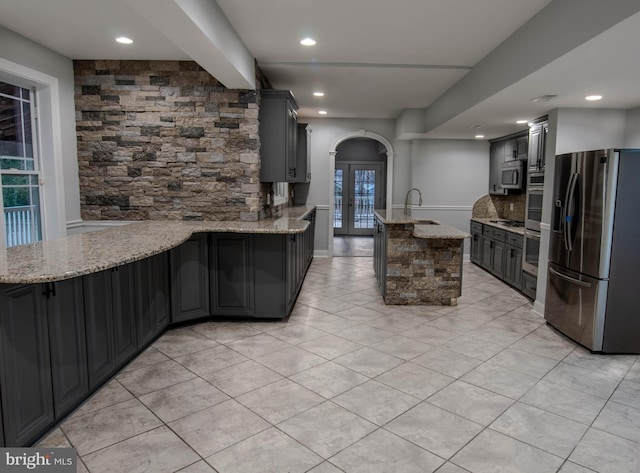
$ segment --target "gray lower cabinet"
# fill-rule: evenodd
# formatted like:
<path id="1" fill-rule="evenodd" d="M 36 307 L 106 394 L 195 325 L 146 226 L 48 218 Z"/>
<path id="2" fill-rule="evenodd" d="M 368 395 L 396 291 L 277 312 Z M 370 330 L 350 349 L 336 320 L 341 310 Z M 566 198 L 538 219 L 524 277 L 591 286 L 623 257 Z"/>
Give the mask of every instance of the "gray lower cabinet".
<path id="1" fill-rule="evenodd" d="M 98 387 L 112 375 L 116 368 L 115 337 L 111 291 L 111 271 L 107 270 L 88 275 L 82 277 L 83 283 L 85 306 L 85 318 L 87 345 L 87 358 L 89 381 L 89 385 L 91 389 Z"/>
<path id="2" fill-rule="evenodd" d="M 482 224 L 475 222 L 471 222 L 470 229 L 471 238 L 470 251 L 470 260 L 476 264 L 480 264 L 482 260 L 482 247 L 483 243 L 482 238 Z"/>
<path id="3" fill-rule="evenodd" d="M 172 322 L 179 322 L 197 319 L 211 315 L 210 304 L 209 269 L 209 234 L 197 234 L 178 247 L 172 250 L 170 254 L 171 276 L 171 302 L 172 306 L 171 315 Z"/>
<path id="4" fill-rule="evenodd" d="M 504 230 L 497 229 L 484 225 L 482 232 L 482 247 L 481 266 L 500 278 L 504 278 L 504 268 L 506 252 L 505 238 L 506 234 Z"/>
<path id="5" fill-rule="evenodd" d="M 521 290 L 522 286 L 522 267 L 523 251 L 522 253 L 523 240 L 522 236 L 507 232 L 506 238 L 505 259 L 504 281 L 515 287 L 516 289 Z"/>
<path id="6" fill-rule="evenodd" d="M 52 425 L 55 419 L 51 372 L 51 367 L 46 300 L 43 294 L 44 285 L 39 284 L 31 285 L 14 285 L 4 286 L 0 291 L 1 354 L 0 385 L 4 426 L 4 441 L 6 446 L 27 446 Z"/>
<path id="7" fill-rule="evenodd" d="M 169 271 L 169 254 L 165 252 L 139 261 L 135 263 L 135 285 L 137 293 L 137 322 L 136 326 L 138 347 L 142 348 L 154 340 L 169 324 L 170 314 Z"/>
<path id="8" fill-rule="evenodd" d="M 115 352 L 116 364 L 119 367 L 132 358 L 137 352 L 138 347 L 136 323 L 137 319 L 135 276 L 135 264 L 129 264 L 109 270 L 111 277 L 111 289 L 114 331 Z"/>
<path id="9" fill-rule="evenodd" d="M 46 296 L 51 364 L 51 370 L 54 405 L 54 411 L 57 419 L 65 415 L 89 394 L 89 383 L 88 379 L 84 307 L 82 281 L 78 278 L 68 279 L 50 284 L 51 292 Z"/>
<path id="10" fill-rule="evenodd" d="M 212 235 L 212 240 L 210 266 L 210 275 L 212 306 L 211 311 L 212 315 L 221 316 L 254 316 L 254 306 L 253 235 L 241 234 L 230 234 L 222 233 Z"/>
<path id="11" fill-rule="evenodd" d="M 384 224 L 377 217 L 376 219 L 374 233 L 374 270 L 378 286 L 384 298 L 386 295 L 386 269 L 387 265 L 386 260 L 387 251 L 386 228 Z"/>

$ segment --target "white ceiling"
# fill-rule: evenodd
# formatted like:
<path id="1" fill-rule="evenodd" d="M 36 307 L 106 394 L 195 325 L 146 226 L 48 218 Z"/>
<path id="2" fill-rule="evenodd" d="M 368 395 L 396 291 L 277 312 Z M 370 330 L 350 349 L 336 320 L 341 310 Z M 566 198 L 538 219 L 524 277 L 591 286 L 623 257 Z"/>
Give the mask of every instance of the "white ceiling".
<path id="1" fill-rule="evenodd" d="M 275 88 L 292 90 L 300 106 L 300 117 L 316 117 L 320 108 L 328 111 L 328 117 L 397 118 L 404 108 L 427 108 L 485 57 L 552 0 L 292 0 L 218 0 L 218 4 L 244 44 Z M 629 108 L 640 105 L 640 61 L 632 61 L 639 43 L 640 15 L 635 16 L 454 117 L 424 136 L 438 138 L 468 138 L 476 132 L 470 127 L 480 124 L 487 139 L 522 129 L 513 123 L 516 118 L 535 118 L 556 107 L 585 107 L 584 94 L 597 90 L 606 97 L 594 107 Z M 190 59 L 190 49 L 175 39 L 183 35 L 197 37 L 190 31 L 167 31 L 166 23 L 177 29 L 188 28 L 187 22 L 160 22 L 144 15 L 141 0 L 0 0 L 0 25 L 12 30 L 73 59 Z M 545 103 L 530 102 L 531 98 L 548 93 L 559 94 L 558 99 Z M 136 42 L 128 47 L 114 43 L 113 38 L 119 35 L 131 36 Z M 301 46 L 298 41 L 305 36 L 313 36 L 319 43 L 311 48 Z M 322 90 L 327 94 L 322 98 L 312 97 L 313 90 Z M 174 0 L 180 6 L 187 0 Z"/>

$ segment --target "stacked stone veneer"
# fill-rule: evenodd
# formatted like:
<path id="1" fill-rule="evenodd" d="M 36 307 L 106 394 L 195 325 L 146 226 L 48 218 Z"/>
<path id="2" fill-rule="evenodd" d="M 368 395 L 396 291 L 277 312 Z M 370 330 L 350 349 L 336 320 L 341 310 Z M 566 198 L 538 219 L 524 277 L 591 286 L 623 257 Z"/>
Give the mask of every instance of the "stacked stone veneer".
<path id="1" fill-rule="evenodd" d="M 461 282 L 461 260 L 462 256 L 461 239 L 421 239 L 413 236 L 413 224 L 386 224 L 387 238 L 387 270 L 385 303 L 403 305 L 457 305 L 457 298 L 460 294 Z"/>
<path id="2" fill-rule="evenodd" d="M 265 193 L 259 181 L 258 105 L 255 91 L 228 90 L 194 62 L 176 61 L 92 61 L 74 61 L 76 118 L 82 218 L 86 220 L 134 220 L 157 219 L 206 220 L 234 220 L 255 221 L 261 219 Z"/>

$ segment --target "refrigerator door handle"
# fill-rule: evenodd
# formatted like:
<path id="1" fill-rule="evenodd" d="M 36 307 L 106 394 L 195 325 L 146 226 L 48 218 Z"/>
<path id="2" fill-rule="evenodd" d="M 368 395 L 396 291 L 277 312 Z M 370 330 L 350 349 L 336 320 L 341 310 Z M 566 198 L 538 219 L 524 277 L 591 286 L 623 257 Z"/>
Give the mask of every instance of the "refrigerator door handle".
<path id="1" fill-rule="evenodd" d="M 575 191 L 577 183 L 579 177 L 579 173 L 573 173 L 571 182 L 569 188 L 569 198 L 566 203 L 567 211 L 567 237 L 568 250 L 572 252 L 573 246 L 573 240 L 574 238 L 572 230 L 574 226 L 574 220 L 576 217 L 574 214 L 576 209 L 575 202 Z"/>
<path id="2" fill-rule="evenodd" d="M 570 224 L 569 220 L 572 218 L 569 214 L 569 205 L 575 186 L 575 180 L 578 174 L 574 172 L 570 176 L 565 195 L 565 199 L 563 207 L 562 220 L 562 228 L 564 244 L 566 250 L 571 252 L 572 248 L 572 243 L 570 240 Z"/>
<path id="3" fill-rule="evenodd" d="M 582 287 L 588 288 L 592 287 L 592 284 L 587 282 L 581 281 L 577 279 L 567 276 L 557 271 L 551 267 L 547 269 L 553 274 L 559 277 L 560 278 L 565 280 Z"/>

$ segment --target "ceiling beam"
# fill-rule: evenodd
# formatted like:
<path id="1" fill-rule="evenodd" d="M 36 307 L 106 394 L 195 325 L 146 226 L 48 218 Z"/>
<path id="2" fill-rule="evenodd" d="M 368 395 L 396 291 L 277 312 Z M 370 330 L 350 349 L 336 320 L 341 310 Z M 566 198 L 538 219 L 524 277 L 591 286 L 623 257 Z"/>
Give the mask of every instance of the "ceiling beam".
<path id="1" fill-rule="evenodd" d="M 640 11 L 640 2 L 636 0 L 554 0 L 526 23 L 478 63 L 473 69 L 446 92 L 431 104 L 426 111 L 425 132 L 435 129 L 469 109 L 573 50 L 624 20 Z M 553 90 L 546 93 L 554 94 Z"/>
<path id="2" fill-rule="evenodd" d="M 229 89 L 255 89 L 255 60 L 215 0 L 125 0 L 128 5 L 154 26 L 197 63 Z"/>

